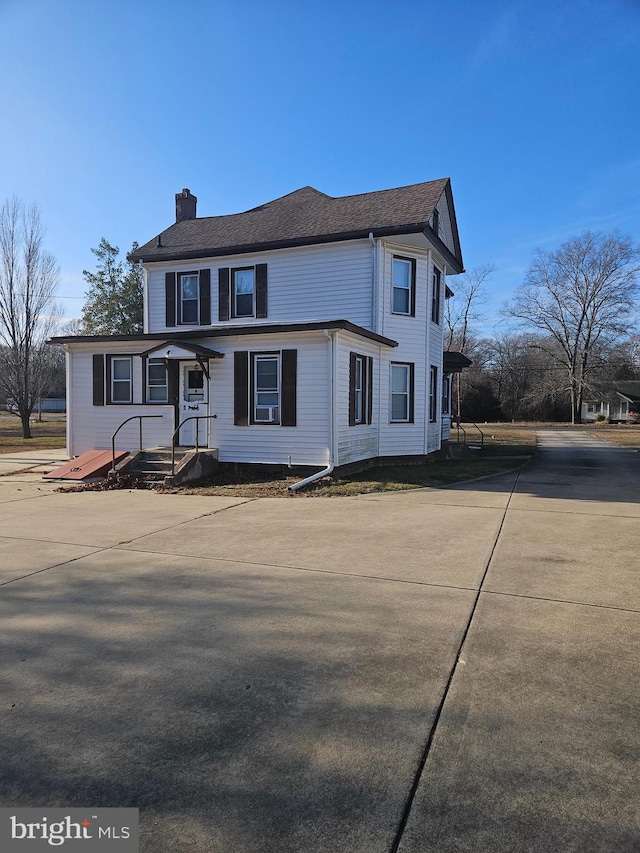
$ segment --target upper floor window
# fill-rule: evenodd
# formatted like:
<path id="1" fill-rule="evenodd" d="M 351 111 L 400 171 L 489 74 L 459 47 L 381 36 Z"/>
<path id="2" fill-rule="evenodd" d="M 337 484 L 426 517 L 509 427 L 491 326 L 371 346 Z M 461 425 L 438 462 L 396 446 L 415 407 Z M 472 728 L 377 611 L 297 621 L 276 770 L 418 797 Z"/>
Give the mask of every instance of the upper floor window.
<path id="1" fill-rule="evenodd" d="M 437 237 L 439 235 L 440 223 L 440 218 L 439 209 L 435 208 L 432 216 L 433 230 Z"/>
<path id="2" fill-rule="evenodd" d="M 152 358 L 147 360 L 147 403 L 168 403 L 168 374 L 167 369 L 163 360 L 159 358 L 155 359 Z"/>
<path id="3" fill-rule="evenodd" d="M 198 273 L 186 273 L 179 274 L 180 324 L 199 324 L 199 278 Z"/>
<path id="4" fill-rule="evenodd" d="M 435 266 L 433 267 L 432 282 L 431 317 L 431 320 L 435 323 L 440 324 L 441 304 L 441 271 Z"/>
<path id="5" fill-rule="evenodd" d="M 183 272 L 165 272 L 165 290 L 166 326 L 170 328 L 179 325 L 207 325 L 211 324 L 210 293 L 210 269 L 202 269 L 197 271 Z"/>
<path id="6" fill-rule="evenodd" d="M 257 264 L 253 266 L 235 268 L 223 267 L 218 270 L 218 320 L 222 322 L 235 318 L 249 318 L 254 317 L 258 319 L 267 317 L 267 264 Z"/>
<path id="7" fill-rule="evenodd" d="M 255 314 L 255 271 L 254 267 L 235 269 L 232 270 L 232 317 L 253 317 Z"/>
<path id="8" fill-rule="evenodd" d="M 411 259 L 394 256 L 392 262 L 392 313 L 415 316 L 415 282 L 416 264 L 415 259 Z"/>

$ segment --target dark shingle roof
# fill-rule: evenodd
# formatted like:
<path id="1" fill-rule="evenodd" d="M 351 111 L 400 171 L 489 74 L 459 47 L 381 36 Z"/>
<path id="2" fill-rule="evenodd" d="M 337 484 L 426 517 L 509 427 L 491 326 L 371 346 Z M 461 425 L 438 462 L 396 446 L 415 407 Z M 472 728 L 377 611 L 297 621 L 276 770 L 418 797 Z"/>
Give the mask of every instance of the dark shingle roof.
<path id="1" fill-rule="evenodd" d="M 173 225 L 152 240 L 137 249 L 131 260 L 158 261 L 204 257 L 362 237 L 373 231 L 376 236 L 403 233 L 418 233 L 426 229 L 435 206 L 445 189 L 451 202 L 449 178 L 392 189 L 334 198 L 308 186 L 242 213 L 184 220 Z M 452 221 L 456 251 L 451 257 L 463 269 L 457 239 L 457 228 Z M 445 246 L 440 246 L 449 254 Z"/>
<path id="2" fill-rule="evenodd" d="M 630 380 L 626 381 L 615 382 L 614 387 L 617 392 L 626 398 L 631 402 L 640 402 L 640 381 L 634 380 Z"/>
<path id="3" fill-rule="evenodd" d="M 445 351 L 443 355 L 443 373 L 455 373 L 460 372 L 464 369 L 469 367 L 473 362 L 461 353 L 456 351 Z"/>

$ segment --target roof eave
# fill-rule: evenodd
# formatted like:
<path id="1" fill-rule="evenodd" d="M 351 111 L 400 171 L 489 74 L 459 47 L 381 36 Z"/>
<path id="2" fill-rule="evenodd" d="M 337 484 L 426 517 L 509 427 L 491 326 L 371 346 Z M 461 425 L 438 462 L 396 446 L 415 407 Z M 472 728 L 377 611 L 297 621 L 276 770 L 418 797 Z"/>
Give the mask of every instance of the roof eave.
<path id="1" fill-rule="evenodd" d="M 265 334 L 283 334 L 299 332 L 325 330 L 340 330 L 347 331 L 386 346 L 393 348 L 398 347 L 398 342 L 357 325 L 348 320 L 340 320 L 316 321 L 301 323 L 275 324 L 253 324 L 249 326 L 227 326 L 200 328 L 182 332 L 172 332 L 165 330 L 160 332 L 132 335 L 59 336 L 50 339 L 46 342 L 51 345 L 90 343 L 163 341 L 187 341 L 191 339 L 224 337 Z"/>
<path id="2" fill-rule="evenodd" d="M 130 262 L 154 263 L 226 256 L 305 246 L 367 238 L 371 233 L 375 238 L 403 234 L 421 233 L 438 240 L 433 233 L 426 235 L 426 229 L 430 227 L 426 221 L 399 226 L 371 227 L 350 231 L 282 240 L 220 247 L 211 247 L 195 250 L 177 251 L 152 249 L 145 251 L 144 247 L 133 253 L 128 253 L 127 258 Z M 457 265 L 458 263 L 444 244 L 439 241 L 444 250 Z"/>

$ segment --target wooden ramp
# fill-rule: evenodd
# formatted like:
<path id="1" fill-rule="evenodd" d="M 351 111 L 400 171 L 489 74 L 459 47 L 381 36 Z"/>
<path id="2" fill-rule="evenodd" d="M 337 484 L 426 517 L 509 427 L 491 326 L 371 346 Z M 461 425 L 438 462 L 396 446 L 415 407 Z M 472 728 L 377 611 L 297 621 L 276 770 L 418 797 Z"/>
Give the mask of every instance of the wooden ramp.
<path id="1" fill-rule="evenodd" d="M 81 480 L 105 478 L 112 465 L 112 452 L 108 450 L 90 450 L 79 456 L 70 460 L 63 465 L 42 476 L 44 479 Z M 128 451 L 116 451 L 115 458 L 116 464 L 128 455 Z"/>

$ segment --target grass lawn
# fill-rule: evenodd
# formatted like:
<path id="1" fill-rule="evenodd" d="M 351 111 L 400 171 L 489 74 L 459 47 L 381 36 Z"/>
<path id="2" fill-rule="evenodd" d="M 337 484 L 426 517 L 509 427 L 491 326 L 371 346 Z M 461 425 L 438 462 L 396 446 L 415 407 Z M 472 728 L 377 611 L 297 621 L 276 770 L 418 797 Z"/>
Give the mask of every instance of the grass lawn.
<path id="1" fill-rule="evenodd" d="M 591 425 L 582 425 L 581 428 L 587 427 L 589 432 L 595 436 L 603 439 L 613 444 L 640 450 L 640 424 L 632 425 L 623 424 L 609 425 L 605 424 L 601 425 Z"/>
<path id="2" fill-rule="evenodd" d="M 66 443 L 66 418 L 62 415 L 43 415 L 42 423 L 34 419 L 31 424 L 32 439 L 23 439 L 20 419 L 3 411 L 0 415 L 0 454 L 11 453 L 18 453 L 22 451 L 55 448 L 64 448 Z"/>

